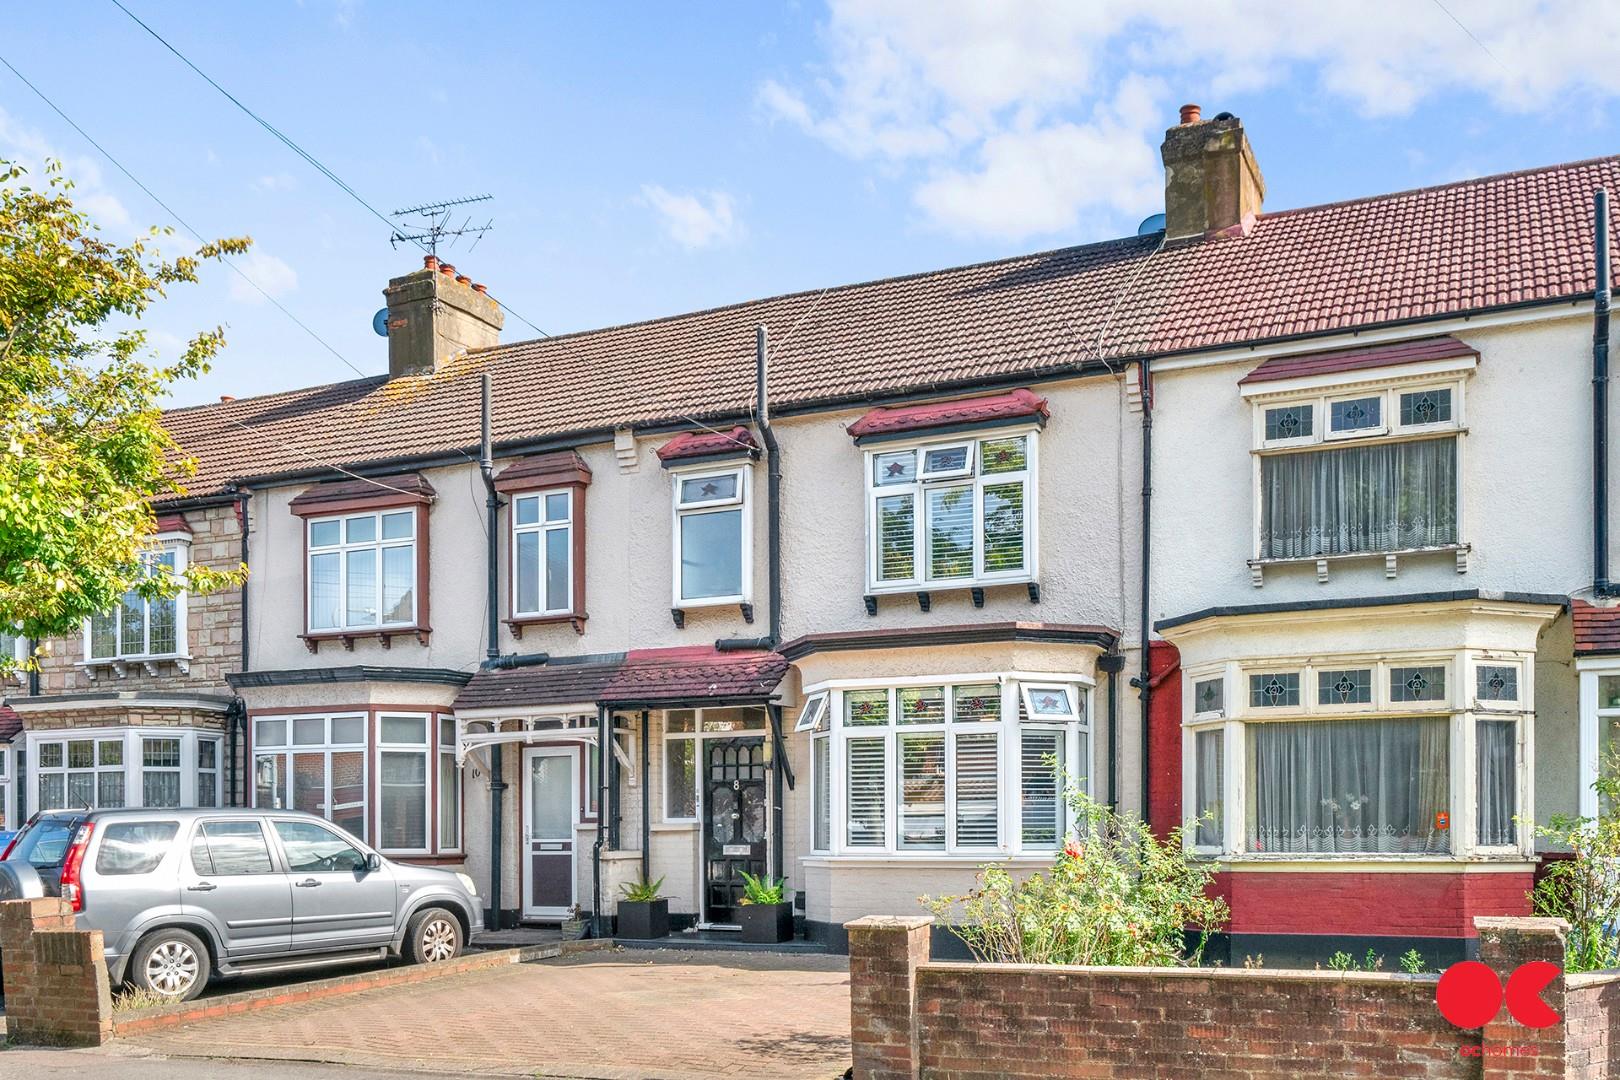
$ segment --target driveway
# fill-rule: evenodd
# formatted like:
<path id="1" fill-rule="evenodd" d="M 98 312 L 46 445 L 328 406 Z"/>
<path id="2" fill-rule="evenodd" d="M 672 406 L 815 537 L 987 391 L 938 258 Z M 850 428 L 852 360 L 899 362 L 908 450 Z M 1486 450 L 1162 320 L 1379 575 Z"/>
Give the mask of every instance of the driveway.
<path id="1" fill-rule="evenodd" d="M 614 950 L 501 968 L 192 1023 L 131 1038 L 125 1042 L 163 1055 L 337 1062 L 378 1069 L 621 1080 L 682 1080 L 729 1075 L 833 1080 L 850 1065 L 847 958 L 833 956 Z"/>

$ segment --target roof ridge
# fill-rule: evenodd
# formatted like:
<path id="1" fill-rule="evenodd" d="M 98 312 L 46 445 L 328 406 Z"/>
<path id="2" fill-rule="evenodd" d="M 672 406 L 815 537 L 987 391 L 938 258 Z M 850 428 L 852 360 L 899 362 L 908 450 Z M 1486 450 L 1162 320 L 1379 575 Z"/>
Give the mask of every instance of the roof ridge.
<path id="1" fill-rule="evenodd" d="M 1560 163 L 1538 166 L 1389 192 L 1379 193 L 1262 214 L 1260 220 L 1304 214 L 1366 203 L 1397 199 L 1439 191 L 1506 180 L 1543 173 L 1575 169 L 1600 163 L 1620 161 L 1620 154 L 1612 154 Z"/>
<path id="2" fill-rule="evenodd" d="M 338 387 L 379 380 L 388 382 L 389 376 L 385 373 L 352 379 L 342 380 L 242 396 L 232 396 L 230 401 L 201 402 L 196 404 L 172 407 L 163 409 L 163 415 L 167 416 L 179 413 L 218 408 L 232 404 L 263 401 L 267 399 L 319 392 Z"/>

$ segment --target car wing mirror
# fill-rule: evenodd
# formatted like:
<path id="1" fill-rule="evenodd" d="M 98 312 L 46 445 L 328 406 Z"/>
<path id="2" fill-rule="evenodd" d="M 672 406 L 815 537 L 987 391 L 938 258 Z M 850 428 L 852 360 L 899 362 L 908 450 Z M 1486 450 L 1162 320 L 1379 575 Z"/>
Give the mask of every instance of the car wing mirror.
<path id="1" fill-rule="evenodd" d="M 369 872 L 375 872 L 381 870 L 383 865 L 381 856 L 375 853 L 367 853 L 365 860 L 365 869 Z"/>

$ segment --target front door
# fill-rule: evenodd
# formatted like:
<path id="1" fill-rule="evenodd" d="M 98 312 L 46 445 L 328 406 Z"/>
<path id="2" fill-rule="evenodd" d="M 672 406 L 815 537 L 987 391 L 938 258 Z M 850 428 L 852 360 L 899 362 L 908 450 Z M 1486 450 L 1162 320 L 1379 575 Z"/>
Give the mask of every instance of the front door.
<path id="1" fill-rule="evenodd" d="M 544 747 L 525 750 L 525 816 L 523 842 L 524 917 L 545 920 L 568 918 L 575 903 L 575 827 L 578 821 L 578 754 L 573 747 Z"/>
<path id="2" fill-rule="evenodd" d="M 705 918 L 711 924 L 735 924 L 743 889 L 742 870 L 759 877 L 766 873 L 768 849 L 768 801 L 763 737 L 704 739 L 704 794 Z"/>

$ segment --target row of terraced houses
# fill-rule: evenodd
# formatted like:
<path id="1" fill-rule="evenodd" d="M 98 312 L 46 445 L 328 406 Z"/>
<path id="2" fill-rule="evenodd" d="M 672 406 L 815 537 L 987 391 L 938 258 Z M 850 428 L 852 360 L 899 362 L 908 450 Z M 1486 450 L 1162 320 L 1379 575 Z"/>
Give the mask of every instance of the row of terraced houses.
<path id="1" fill-rule="evenodd" d="M 1240 121 L 1188 108 L 1165 136 L 1165 221 L 1119 240 L 519 343 L 500 343 L 503 313 L 482 287 L 435 260 L 387 283 L 388 375 L 168 412 L 167 424 L 199 469 L 187 492 L 160 505 L 155 560 L 251 568 L 244 589 L 151 603 L 134 596 L 71 639 L 41 643 L 41 669 L 8 688 L 0 745 L 0 810 L 7 824 L 60 805 L 255 805 L 309 809 L 400 859 L 465 869 L 500 925 L 612 912 L 620 883 L 661 876 L 678 924 L 733 925 L 742 869 L 787 877 L 803 935 L 839 949 L 846 919 L 918 912 L 918 895 L 966 890 L 980 865 L 1048 866 L 1069 828 L 1064 779 L 1164 830 L 1181 823 L 1232 906 L 1226 955 L 1313 958 L 1347 946 L 1460 958 L 1478 914 L 1520 914 L 1544 851 L 1533 824 L 1598 807 L 1591 785 L 1620 711 L 1620 611 L 1608 597 L 1607 434 L 1594 409 L 1601 189 L 1620 187 L 1620 158 L 1594 160 L 1330 205 L 1264 212 L 1264 181 Z"/>

